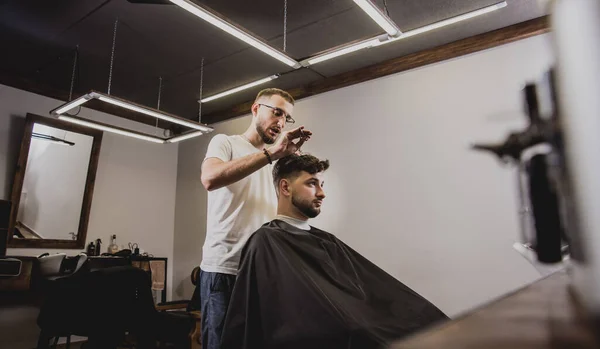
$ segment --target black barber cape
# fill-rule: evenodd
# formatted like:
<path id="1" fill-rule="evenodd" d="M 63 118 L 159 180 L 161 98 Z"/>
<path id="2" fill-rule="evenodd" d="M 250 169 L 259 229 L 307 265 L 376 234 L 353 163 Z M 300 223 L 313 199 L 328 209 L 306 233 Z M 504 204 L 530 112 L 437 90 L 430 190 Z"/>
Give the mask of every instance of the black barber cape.
<path id="1" fill-rule="evenodd" d="M 249 240 L 242 252 L 240 267 L 225 322 L 221 349 L 294 349 L 379 348 L 389 342 L 448 318 L 438 308 L 365 258 L 331 234 L 313 227 L 308 231 L 301 230 L 277 219 L 262 226 Z"/>

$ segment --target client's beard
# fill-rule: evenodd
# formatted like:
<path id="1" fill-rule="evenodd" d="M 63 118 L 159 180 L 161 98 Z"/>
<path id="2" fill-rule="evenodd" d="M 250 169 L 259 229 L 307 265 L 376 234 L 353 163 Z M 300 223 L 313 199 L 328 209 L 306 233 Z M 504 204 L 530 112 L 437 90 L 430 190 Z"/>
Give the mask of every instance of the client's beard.
<path id="1" fill-rule="evenodd" d="M 320 214 L 320 208 L 314 208 L 312 204 L 312 200 L 301 200 L 297 199 L 295 195 L 292 195 L 292 204 L 301 212 L 307 217 L 310 218 L 314 218 Z"/>
<path id="2" fill-rule="evenodd" d="M 275 141 L 275 139 L 266 134 L 265 130 L 259 125 L 256 125 L 256 130 L 259 135 L 265 144 L 273 144 Z"/>

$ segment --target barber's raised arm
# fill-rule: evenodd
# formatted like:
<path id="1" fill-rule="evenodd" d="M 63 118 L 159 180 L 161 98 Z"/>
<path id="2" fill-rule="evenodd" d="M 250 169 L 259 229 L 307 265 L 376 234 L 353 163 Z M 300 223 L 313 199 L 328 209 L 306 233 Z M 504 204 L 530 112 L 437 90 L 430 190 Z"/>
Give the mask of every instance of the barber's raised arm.
<path id="1" fill-rule="evenodd" d="M 202 165 L 201 181 L 204 187 L 209 191 L 215 190 L 234 183 L 250 175 L 261 168 L 266 165 L 271 161 L 275 161 L 285 156 L 295 153 L 312 134 L 311 131 L 303 130 L 303 126 L 292 130 L 283 132 L 274 144 L 266 149 L 269 154 L 268 158 L 264 152 L 256 153 L 232 160 L 228 160 L 231 156 L 231 146 L 226 138 L 221 135 L 215 136 L 211 143 L 207 152 L 207 156 Z M 292 141 L 298 139 L 296 143 Z"/>
<path id="2" fill-rule="evenodd" d="M 249 155 L 226 162 L 218 158 L 207 158 L 202 165 L 201 181 L 206 190 L 211 191 L 234 183 L 244 178 L 258 170 L 269 163 L 267 156 L 262 152 Z"/>

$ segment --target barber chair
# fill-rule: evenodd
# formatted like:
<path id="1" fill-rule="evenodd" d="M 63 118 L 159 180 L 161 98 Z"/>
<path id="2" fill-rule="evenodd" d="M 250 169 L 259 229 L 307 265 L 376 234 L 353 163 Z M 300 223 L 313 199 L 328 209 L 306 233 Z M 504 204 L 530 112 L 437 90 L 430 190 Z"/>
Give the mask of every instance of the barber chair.
<path id="1" fill-rule="evenodd" d="M 162 336 L 158 338 L 159 342 L 172 343 L 178 343 L 177 348 L 201 349 L 201 318 L 200 307 L 199 278 L 200 268 L 195 266 L 190 276 L 190 280 L 195 287 L 195 289 L 191 300 L 173 301 L 159 304 L 155 307 L 160 313 L 171 317 L 170 323 L 172 328 L 165 327 L 161 330 Z M 194 328 L 188 328 L 183 324 L 179 324 L 175 319 L 182 322 L 187 322 L 191 317 L 194 321 Z"/>
<path id="2" fill-rule="evenodd" d="M 48 348 L 48 341 L 52 338 L 67 337 L 67 348 L 72 335 L 88 337 L 87 348 L 116 348 L 127 332 L 133 333 L 145 347 L 152 348 L 152 339 L 144 333 L 148 328 L 152 328 L 158 321 L 157 313 L 153 306 L 149 277 L 143 270 L 129 266 L 102 269 L 92 272 L 80 272 L 69 276 L 43 281 L 42 292 L 45 297 L 37 322 L 41 330 L 38 342 L 38 349 Z M 153 331 L 146 333 L 152 335 Z"/>
<path id="3" fill-rule="evenodd" d="M 70 336 L 74 335 L 88 337 L 88 341 L 85 345 L 86 349 L 115 349 L 128 338 L 133 339 L 136 348 L 156 348 L 158 342 L 162 348 L 170 344 L 176 348 L 199 348 L 199 313 L 192 310 L 191 302 L 177 302 L 155 306 L 151 291 L 151 279 L 145 271 L 131 266 L 121 266 L 90 271 L 82 270 L 72 275 L 43 281 L 45 298 L 37 322 L 41 330 L 37 349 L 48 349 L 50 339 L 55 337 L 54 346 L 59 337 L 67 337 L 67 349 L 70 344 Z M 183 313 L 171 309 L 186 308 Z"/>

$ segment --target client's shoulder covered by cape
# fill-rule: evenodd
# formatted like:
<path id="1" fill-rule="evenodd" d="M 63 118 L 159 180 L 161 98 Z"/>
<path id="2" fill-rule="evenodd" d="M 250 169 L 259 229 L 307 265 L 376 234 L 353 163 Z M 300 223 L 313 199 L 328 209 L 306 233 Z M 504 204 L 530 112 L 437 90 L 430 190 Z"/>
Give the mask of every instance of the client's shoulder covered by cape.
<path id="1" fill-rule="evenodd" d="M 290 243 L 294 244 L 306 237 L 321 239 L 325 241 L 337 242 L 344 243 L 332 234 L 311 226 L 311 230 L 309 231 L 302 230 L 280 220 L 274 220 L 264 224 L 250 237 L 243 250 L 252 250 L 264 248 L 272 244 L 283 243 Z"/>
<path id="2" fill-rule="evenodd" d="M 424 328 L 447 318 L 437 307 L 371 262 L 330 233 L 311 227 L 310 231 L 300 230 L 278 219 L 261 226 L 249 240 L 243 250 L 237 279 L 225 324 L 223 339 L 224 348 L 338 348 L 373 348 Z"/>

